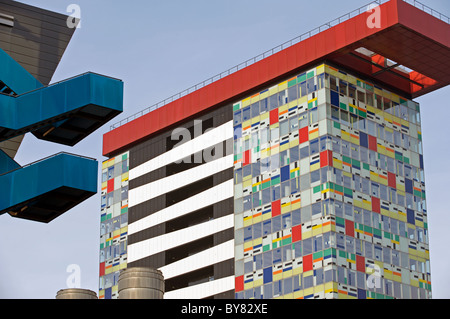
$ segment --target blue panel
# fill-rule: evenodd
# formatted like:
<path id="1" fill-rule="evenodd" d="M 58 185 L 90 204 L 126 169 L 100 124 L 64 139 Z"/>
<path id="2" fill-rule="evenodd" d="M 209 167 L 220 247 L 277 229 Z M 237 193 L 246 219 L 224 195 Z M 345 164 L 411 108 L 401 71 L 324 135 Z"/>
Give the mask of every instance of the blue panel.
<path id="1" fill-rule="evenodd" d="M 106 288 L 105 291 L 105 299 L 112 299 L 112 288 Z"/>
<path id="2" fill-rule="evenodd" d="M 405 192 L 410 193 L 408 194 L 413 194 L 413 181 L 410 179 L 405 178 Z"/>
<path id="3" fill-rule="evenodd" d="M 43 86 L 39 81 L 38 81 L 27 71 L 18 63 L 13 59 L 4 51 L 0 48 L 0 64 L 1 76 L 0 80 L 4 83 L 17 94 L 21 94 L 27 92 Z"/>
<path id="4" fill-rule="evenodd" d="M 271 282 L 272 282 L 272 267 L 268 267 L 263 270 L 263 280 L 264 284 Z"/>
<path id="5" fill-rule="evenodd" d="M 366 299 L 366 291 L 362 289 L 360 289 L 358 288 L 357 298 L 360 299 Z"/>
<path id="6" fill-rule="evenodd" d="M 338 93 L 331 90 L 330 89 L 331 95 L 331 104 L 335 106 L 338 106 L 339 108 L 339 95 Z"/>
<path id="7" fill-rule="evenodd" d="M 241 138 L 242 136 L 242 124 L 240 124 L 235 126 L 234 127 L 234 138 L 235 140 Z"/>
<path id="8" fill-rule="evenodd" d="M 362 146 L 368 148 L 368 135 L 365 133 L 361 131 L 360 130 L 359 136 L 360 134 L 360 146 Z"/>
<path id="9" fill-rule="evenodd" d="M 415 215 L 413 210 L 409 209 L 407 209 L 407 223 L 409 223 L 415 225 Z"/>
<path id="10" fill-rule="evenodd" d="M 283 182 L 290 179 L 290 166 L 288 165 L 286 166 L 281 168 L 281 182 Z"/>
<path id="11" fill-rule="evenodd" d="M 7 172 L 11 171 L 15 169 L 20 168 L 20 165 L 17 163 L 2 150 L 0 148 L 0 174 L 3 174 Z"/>

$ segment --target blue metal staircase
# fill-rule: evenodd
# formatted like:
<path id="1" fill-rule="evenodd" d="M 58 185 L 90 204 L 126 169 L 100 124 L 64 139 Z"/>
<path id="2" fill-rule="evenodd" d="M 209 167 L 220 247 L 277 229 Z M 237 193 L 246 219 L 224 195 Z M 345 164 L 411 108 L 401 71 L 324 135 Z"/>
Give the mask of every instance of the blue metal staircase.
<path id="1" fill-rule="evenodd" d="M 123 111 L 123 81 L 89 72 L 45 87 L 0 48 L 0 142 L 28 133 L 35 135 L 39 139 L 66 145 L 73 146 Z M 7 212 L 14 217 L 47 223 L 88 198 L 97 192 L 98 162 L 94 159 L 66 153 L 61 153 L 22 167 L 0 149 L 0 215 Z"/>

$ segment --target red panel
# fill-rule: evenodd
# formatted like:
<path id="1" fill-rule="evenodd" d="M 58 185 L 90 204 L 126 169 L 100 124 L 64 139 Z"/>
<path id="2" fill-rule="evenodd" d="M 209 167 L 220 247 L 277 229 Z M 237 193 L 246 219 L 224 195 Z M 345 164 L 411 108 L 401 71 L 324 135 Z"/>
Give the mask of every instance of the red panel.
<path id="1" fill-rule="evenodd" d="M 107 191 L 108 193 L 114 191 L 114 178 L 113 178 L 107 181 Z"/>
<path id="2" fill-rule="evenodd" d="M 377 152 L 377 138 L 373 136 L 369 135 L 368 134 L 369 149 L 374 151 Z"/>
<path id="3" fill-rule="evenodd" d="M 389 187 L 396 188 L 396 175 L 392 173 L 388 172 L 388 185 Z"/>
<path id="4" fill-rule="evenodd" d="M 278 109 L 277 109 L 270 111 L 270 125 L 277 123 L 278 123 L 279 119 L 279 116 Z"/>
<path id="5" fill-rule="evenodd" d="M 297 226 L 292 227 L 292 241 L 295 242 L 302 240 L 302 227 L 301 225 L 297 225 Z"/>
<path id="6" fill-rule="evenodd" d="M 354 222 L 349 220 L 345 220 L 345 232 L 347 236 L 355 237 L 354 236 Z"/>
<path id="7" fill-rule="evenodd" d="M 235 292 L 239 292 L 244 290 L 244 277 L 242 276 L 238 276 L 240 277 L 235 277 Z"/>
<path id="8" fill-rule="evenodd" d="M 277 216 L 281 214 L 281 200 L 277 200 L 279 201 L 272 202 L 272 217 L 273 217 Z"/>
<path id="9" fill-rule="evenodd" d="M 400 0 L 396 0 L 398 1 L 398 18 L 400 23 L 406 26 L 435 41 L 447 47 L 450 47 L 450 29 L 448 24 L 435 17 L 431 17 L 428 13 L 424 12 L 405 2 Z"/>
<path id="10" fill-rule="evenodd" d="M 375 197 L 372 197 L 372 211 L 378 213 L 382 212 L 381 211 L 380 204 L 380 199 Z"/>
<path id="11" fill-rule="evenodd" d="M 301 144 L 305 142 L 309 141 L 309 131 L 308 127 L 306 127 L 299 130 L 299 143 Z"/>
<path id="12" fill-rule="evenodd" d="M 365 272 L 365 257 L 357 255 L 356 256 L 356 263 L 357 271 L 361 272 Z"/>
<path id="13" fill-rule="evenodd" d="M 332 151 L 328 150 L 327 150 L 320 153 L 320 161 L 321 167 L 330 166 L 332 166 L 333 161 L 332 160 Z"/>
<path id="14" fill-rule="evenodd" d="M 304 272 L 308 271 L 313 270 L 313 256 L 311 253 L 310 255 L 304 256 L 303 259 L 303 272 Z"/>
<path id="15" fill-rule="evenodd" d="M 104 276 L 105 274 L 105 262 L 103 262 L 100 264 L 99 275 L 100 276 Z"/>
<path id="16" fill-rule="evenodd" d="M 248 150 L 243 153 L 243 164 L 241 165 L 245 166 L 251 163 L 251 155 L 250 151 L 252 150 Z"/>

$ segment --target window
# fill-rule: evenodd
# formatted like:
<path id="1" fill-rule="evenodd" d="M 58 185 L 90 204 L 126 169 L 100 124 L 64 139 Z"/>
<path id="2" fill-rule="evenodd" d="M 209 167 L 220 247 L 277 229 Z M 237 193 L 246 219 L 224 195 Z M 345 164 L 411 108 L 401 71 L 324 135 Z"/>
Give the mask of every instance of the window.
<path id="1" fill-rule="evenodd" d="M 298 99 L 298 87 L 299 86 L 295 85 L 289 88 L 288 89 L 288 102 L 291 102 L 297 99 Z"/>
<path id="2" fill-rule="evenodd" d="M 256 117 L 260 115 L 259 102 L 258 102 L 251 104 L 251 116 L 252 118 Z"/>

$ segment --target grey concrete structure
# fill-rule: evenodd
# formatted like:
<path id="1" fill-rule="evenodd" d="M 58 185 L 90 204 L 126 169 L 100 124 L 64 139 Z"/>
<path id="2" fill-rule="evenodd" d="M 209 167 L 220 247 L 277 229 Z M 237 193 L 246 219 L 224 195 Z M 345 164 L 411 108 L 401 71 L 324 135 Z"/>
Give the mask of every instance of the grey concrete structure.
<path id="1" fill-rule="evenodd" d="M 164 278 L 161 271 L 150 268 L 142 267 L 134 267 L 121 271 L 118 282 L 119 295 L 119 299 L 163 299 L 165 287 L 164 282 Z"/>
<path id="2" fill-rule="evenodd" d="M 71 288 L 67 289 L 63 289 L 57 292 L 56 299 L 91 299 L 93 300 L 98 299 L 97 294 L 91 290 L 74 288 Z"/>

